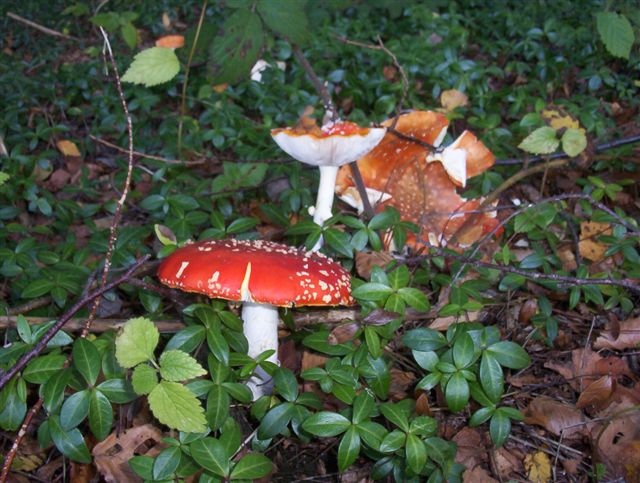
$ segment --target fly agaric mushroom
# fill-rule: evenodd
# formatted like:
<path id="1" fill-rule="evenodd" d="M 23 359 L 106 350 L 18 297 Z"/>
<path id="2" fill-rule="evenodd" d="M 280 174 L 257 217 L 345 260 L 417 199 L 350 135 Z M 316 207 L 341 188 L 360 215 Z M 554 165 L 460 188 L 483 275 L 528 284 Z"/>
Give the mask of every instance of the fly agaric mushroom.
<path id="1" fill-rule="evenodd" d="M 445 245 L 453 236 L 460 246 L 471 244 L 483 234 L 491 231 L 497 222 L 495 215 L 487 214 L 472 215 L 464 212 L 474 210 L 480 205 L 478 200 L 465 200 L 456 192 L 456 184 L 464 185 L 467 178 L 481 173 L 494 163 L 494 156 L 471 132 L 465 131 L 452 145 L 441 152 L 432 153 L 423 145 L 388 132 L 380 143 L 370 152 L 357 162 L 366 187 L 388 195 L 388 200 L 378 204 L 377 209 L 381 210 L 386 204 L 395 207 L 404 219 L 415 223 L 422 229 L 419 237 L 409 234 L 407 242 L 415 247 L 423 246 L 425 241 L 434 245 Z M 396 131 L 437 147 L 445 136 L 448 122 L 444 115 L 429 111 L 415 111 L 398 117 L 395 127 Z M 336 192 L 347 204 L 354 198 L 349 190 L 353 185 L 348 171 L 341 169 L 337 178 Z M 471 216 L 477 217 L 464 233 L 457 233 Z M 388 127 L 394 121 L 389 119 L 382 124 Z"/>
<path id="2" fill-rule="evenodd" d="M 158 277 L 163 284 L 188 292 L 200 293 L 215 298 L 243 302 L 242 315 L 245 336 L 248 342 L 248 355 L 254 358 L 268 350 L 276 350 L 267 360 L 277 363 L 278 333 L 278 307 L 352 305 L 356 302 L 351 296 L 349 273 L 339 264 L 322 254 L 311 252 L 272 242 L 228 239 L 196 242 L 176 250 L 163 261 L 158 270 Z M 259 367 L 257 373 L 247 383 L 256 399 L 266 393 L 265 386 L 271 378 Z"/>
<path id="3" fill-rule="evenodd" d="M 313 219 L 316 224 L 322 226 L 326 220 L 332 216 L 332 208 L 336 178 L 339 168 L 360 158 L 376 146 L 382 139 L 386 133 L 386 128 L 363 128 L 354 123 L 344 121 L 330 122 L 319 128 L 313 119 L 309 117 L 310 112 L 305 111 L 298 124 L 292 128 L 281 128 L 272 130 L 271 135 L 280 148 L 298 161 L 320 167 L 320 181 L 317 195 L 316 204 L 313 210 Z M 323 242 L 319 241 L 314 250 L 319 249 Z"/>

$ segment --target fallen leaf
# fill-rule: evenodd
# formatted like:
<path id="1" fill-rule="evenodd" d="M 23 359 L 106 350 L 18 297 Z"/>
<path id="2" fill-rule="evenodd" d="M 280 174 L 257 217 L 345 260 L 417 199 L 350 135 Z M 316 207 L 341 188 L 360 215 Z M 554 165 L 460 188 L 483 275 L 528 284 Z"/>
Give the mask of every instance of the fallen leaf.
<path id="1" fill-rule="evenodd" d="M 465 313 L 465 317 L 461 320 L 460 316 L 454 316 L 438 317 L 431 322 L 427 327 L 434 330 L 442 331 L 446 331 L 451 324 L 458 323 L 469 323 L 478 321 L 481 311 L 471 311 Z"/>
<path id="2" fill-rule="evenodd" d="M 538 309 L 538 304 L 536 298 L 530 298 L 523 303 L 520 308 L 518 315 L 518 321 L 520 324 L 525 326 L 528 325 L 532 317 L 537 313 Z"/>
<path id="3" fill-rule="evenodd" d="M 486 470 L 480 466 L 477 466 L 472 469 L 466 470 L 463 474 L 463 483 L 498 483 L 498 480 L 492 478 Z"/>
<path id="4" fill-rule="evenodd" d="M 355 258 L 356 270 L 359 276 L 366 280 L 370 279 L 371 272 L 374 266 L 384 268 L 387 264 L 393 260 L 393 258 L 390 253 L 381 251 L 379 252 L 356 252 Z"/>
<path id="5" fill-rule="evenodd" d="M 574 459 L 570 459 L 562 460 L 562 464 L 565 471 L 570 475 L 578 475 L 579 473 L 579 466 L 582 461 L 582 458 L 576 458 Z"/>
<path id="6" fill-rule="evenodd" d="M 588 385 L 584 391 L 580 395 L 576 403 L 576 408 L 584 408 L 592 405 L 601 408 L 605 408 L 616 386 L 615 380 L 609 375 L 600 378 Z"/>
<path id="7" fill-rule="evenodd" d="M 137 426 L 119 434 L 113 432 L 104 440 L 94 446 L 92 453 L 94 457 L 94 462 L 99 472 L 108 483 L 116 483 L 128 481 L 138 481 L 138 477 L 130 468 L 128 461 L 136 454 L 146 454 L 152 456 L 160 452 L 156 445 L 161 442 L 162 434 L 156 427 L 150 424 L 145 425 Z"/>
<path id="8" fill-rule="evenodd" d="M 416 378 L 412 372 L 407 372 L 393 367 L 390 371 L 391 380 L 389 390 L 389 397 L 391 400 L 398 401 L 405 400 L 408 396 L 408 388 L 416 382 Z"/>
<path id="9" fill-rule="evenodd" d="M 336 326 L 329 334 L 327 342 L 332 345 L 336 345 L 341 344 L 353 339 L 356 333 L 360 328 L 360 324 L 353 322 Z"/>
<path id="10" fill-rule="evenodd" d="M 508 480 L 515 473 L 520 473 L 522 470 L 522 463 L 521 465 L 522 458 L 518 457 L 514 452 L 502 447 L 494 451 L 491 461 L 494 473 L 504 480 Z"/>
<path id="11" fill-rule="evenodd" d="M 594 343 L 594 348 L 599 349 L 611 349 L 620 350 L 632 348 L 637 348 L 640 344 L 640 317 L 632 319 L 620 322 L 619 327 L 613 327 L 619 331 L 616 338 L 611 329 L 603 331 Z"/>
<path id="12" fill-rule="evenodd" d="M 553 129 L 558 130 L 563 128 L 568 129 L 580 129 L 580 122 L 576 119 L 560 106 L 550 106 L 550 109 L 542 110 L 541 116 Z"/>
<path id="13" fill-rule="evenodd" d="M 601 235 L 611 235 L 612 233 L 611 225 L 609 223 L 605 223 L 589 221 L 584 221 L 580 223 L 580 230 L 579 251 L 581 256 L 593 262 L 597 262 L 602 260 L 609 245 L 596 241 L 596 238 Z"/>
<path id="14" fill-rule="evenodd" d="M 640 471 L 640 411 L 636 410 L 632 412 L 626 411 L 620 411 L 618 407 L 611 406 L 608 411 L 612 414 L 619 414 L 612 419 L 608 418 L 593 427 L 591 434 L 595 460 L 604 464 L 607 470 L 605 476 L 608 481 L 618 478 L 625 478 L 625 481 L 634 482 L 639 481 Z"/>
<path id="15" fill-rule="evenodd" d="M 537 397 L 530 402 L 528 407 L 524 411 L 525 423 L 538 425 L 543 427 L 555 436 L 561 436 L 565 439 L 579 438 L 586 433 L 586 421 L 582 412 L 570 405 L 550 399 L 546 397 Z"/>
<path id="16" fill-rule="evenodd" d="M 67 140 L 60 140 L 56 142 L 56 146 L 61 153 L 65 156 L 76 157 L 81 157 L 81 154 L 76 144 L 71 141 Z"/>
<path id="17" fill-rule="evenodd" d="M 430 406 L 428 397 L 428 393 L 420 390 L 421 394 L 417 397 L 416 402 L 415 410 L 417 415 L 433 417 L 433 412 Z"/>
<path id="18" fill-rule="evenodd" d="M 302 356 L 300 372 L 304 371 L 308 369 L 319 367 L 323 367 L 328 359 L 328 357 L 318 354 L 312 352 L 304 349 Z"/>
<path id="19" fill-rule="evenodd" d="M 472 468 L 483 463 L 487 460 L 487 453 L 486 448 L 483 443 L 480 431 L 474 428 L 464 427 L 451 439 L 457 444 L 457 450 L 454 462 L 462 464 L 468 468 Z"/>
<path id="20" fill-rule="evenodd" d="M 526 455 L 524 461 L 524 465 L 527 472 L 528 479 L 533 483 L 547 483 L 551 478 L 551 466 L 549 458 L 547 454 L 539 450 L 538 452 Z"/>
<path id="21" fill-rule="evenodd" d="M 458 90 L 454 89 L 449 89 L 451 90 L 446 90 L 441 93 L 440 100 L 442 106 L 446 112 L 452 111 L 458 107 L 462 107 L 468 105 L 468 97 L 462 92 Z"/>

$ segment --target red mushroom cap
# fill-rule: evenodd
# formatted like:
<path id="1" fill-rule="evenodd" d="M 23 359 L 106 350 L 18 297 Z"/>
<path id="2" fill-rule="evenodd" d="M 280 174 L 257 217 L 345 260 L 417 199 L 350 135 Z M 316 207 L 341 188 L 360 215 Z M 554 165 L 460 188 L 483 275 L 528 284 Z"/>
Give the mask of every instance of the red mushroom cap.
<path id="1" fill-rule="evenodd" d="M 289 246 L 261 240 L 256 241 L 229 239 L 197 242 L 176 250 L 162 262 L 158 270 L 158 277 L 163 284 L 189 292 L 201 293 L 210 297 L 236 301 L 261 303 L 279 306 L 302 306 L 353 305 L 356 301 L 351 297 L 350 275 L 340 264 L 319 253 L 309 252 Z"/>

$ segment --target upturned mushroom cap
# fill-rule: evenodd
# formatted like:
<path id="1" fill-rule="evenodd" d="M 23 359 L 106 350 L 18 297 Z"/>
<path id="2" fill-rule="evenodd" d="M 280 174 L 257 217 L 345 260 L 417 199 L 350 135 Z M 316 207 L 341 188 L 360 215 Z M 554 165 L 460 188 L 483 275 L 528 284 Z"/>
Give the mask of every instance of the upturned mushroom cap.
<path id="1" fill-rule="evenodd" d="M 364 128 L 350 122 L 326 123 L 321 129 L 314 125 L 315 129 L 297 126 L 292 128 L 281 128 L 272 130 L 271 135 L 281 149 L 297 160 L 306 164 L 317 166 L 340 166 L 357 160 L 374 148 L 384 137 L 386 129 L 382 128 Z"/>
<path id="2" fill-rule="evenodd" d="M 464 213 L 478 208 L 480 200 L 466 200 L 457 193 L 455 183 L 443 164 L 427 158 L 428 150 L 419 144 L 388 132 L 383 140 L 370 152 L 358 161 L 365 186 L 385 195 L 377 207 L 378 212 L 387 204 L 397 209 L 403 219 L 416 223 L 422 229 L 418 237 L 409 233 L 407 243 L 414 246 L 422 246 L 427 242 L 433 245 L 445 245 L 455 235 L 456 243 L 462 246 L 467 245 L 478 239 L 481 234 L 490 231 L 497 223 L 494 215 L 485 213 L 477 214 Z M 415 111 L 399 117 L 395 129 L 399 132 L 436 146 L 441 142 L 448 123 L 446 117 L 439 113 L 428 111 Z M 479 174 L 493 164 L 494 158 L 490 151 L 470 132 L 465 132 L 447 149 L 464 153 L 465 182 L 467 177 Z M 352 205 L 353 190 L 348 189 L 354 185 L 349 171 L 341 167 L 337 178 L 336 191 L 340 198 Z M 474 220 L 473 226 L 465 229 L 465 233 L 457 233 L 471 216 Z M 382 125 L 388 125 L 394 120 L 388 120 Z"/>
<path id="3" fill-rule="evenodd" d="M 356 302 L 351 296 L 350 275 L 342 266 L 320 253 L 309 252 L 292 247 L 267 241 L 255 241 L 228 239 L 196 242 L 176 250 L 163 261 L 158 270 L 158 277 L 163 284 L 189 292 L 201 293 L 210 297 L 236 301 L 261 303 L 277 306 L 303 306 L 352 305 Z"/>
<path id="4" fill-rule="evenodd" d="M 155 47 L 161 47 L 174 49 L 183 47 L 185 42 L 184 36 L 175 34 L 177 35 L 168 35 L 160 38 L 155 41 Z"/>

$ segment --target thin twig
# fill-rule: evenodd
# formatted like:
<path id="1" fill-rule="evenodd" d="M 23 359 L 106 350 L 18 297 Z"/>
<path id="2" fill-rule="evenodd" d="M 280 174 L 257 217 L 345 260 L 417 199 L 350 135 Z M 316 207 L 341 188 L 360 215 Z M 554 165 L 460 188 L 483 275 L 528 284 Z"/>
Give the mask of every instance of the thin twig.
<path id="1" fill-rule="evenodd" d="M 173 159 L 165 158 L 160 156 L 148 154 L 134 150 L 133 153 L 134 156 L 163 162 L 167 164 L 190 165 L 198 165 L 206 163 L 208 161 L 205 159 L 192 160 L 190 161 L 177 159 Z M 110 142 L 90 134 L 88 137 L 98 143 L 102 144 L 118 151 L 123 152 L 128 154 L 128 150 Z"/>
<path id="2" fill-rule="evenodd" d="M 6 15 L 11 18 L 28 26 L 48 35 L 67 40 L 79 41 L 80 39 L 43 26 L 16 14 L 11 12 L 7 12 Z"/>
<path id="3" fill-rule="evenodd" d="M 178 155 L 179 157 L 182 149 L 183 118 L 186 114 L 186 96 L 189 78 L 190 70 L 193 58 L 200 35 L 203 22 L 206 13 L 207 3 L 208 0 L 203 0 L 202 8 L 195 34 L 188 58 L 185 70 L 185 76 L 182 88 L 180 110 L 180 115 L 177 133 L 177 148 Z"/>

